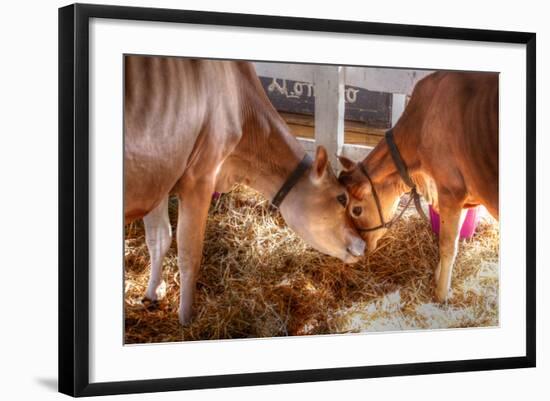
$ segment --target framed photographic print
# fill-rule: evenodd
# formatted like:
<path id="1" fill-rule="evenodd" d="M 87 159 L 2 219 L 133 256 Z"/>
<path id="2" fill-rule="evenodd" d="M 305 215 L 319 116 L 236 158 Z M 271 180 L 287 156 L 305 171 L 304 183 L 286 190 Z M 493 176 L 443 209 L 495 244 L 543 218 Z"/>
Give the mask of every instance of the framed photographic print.
<path id="1" fill-rule="evenodd" d="M 535 366 L 535 33 L 531 33 L 176 10 L 77 4 L 59 9 L 59 391 L 74 396 L 84 396 L 531 367 Z"/>

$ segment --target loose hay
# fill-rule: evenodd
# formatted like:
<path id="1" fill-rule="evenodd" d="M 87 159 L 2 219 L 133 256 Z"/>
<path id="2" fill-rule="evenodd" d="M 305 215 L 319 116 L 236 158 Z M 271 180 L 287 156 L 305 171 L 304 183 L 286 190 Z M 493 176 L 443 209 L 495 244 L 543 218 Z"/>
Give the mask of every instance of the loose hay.
<path id="1" fill-rule="evenodd" d="M 438 258 L 437 239 L 427 223 L 410 211 L 382 239 L 378 250 L 355 265 L 346 265 L 334 258 L 322 255 L 304 244 L 285 224 L 279 213 L 270 209 L 268 203 L 257 193 L 244 187 L 236 187 L 232 192 L 223 195 L 211 205 L 208 221 L 201 269 L 198 280 L 194 306 L 195 314 L 192 324 L 182 329 L 178 322 L 179 279 L 175 240 L 164 261 L 165 297 L 155 305 L 144 304 L 142 300 L 147 284 L 150 269 L 142 222 L 135 222 L 126 227 L 125 258 L 125 343 L 139 343 L 337 333 L 413 329 L 498 326 L 498 256 L 499 246 L 498 223 L 489 219 L 482 221 L 473 239 L 461 242 L 453 273 L 451 294 L 448 302 L 442 305 L 433 303 L 433 274 Z M 175 224 L 177 209 L 175 202 L 170 203 L 170 220 Z"/>

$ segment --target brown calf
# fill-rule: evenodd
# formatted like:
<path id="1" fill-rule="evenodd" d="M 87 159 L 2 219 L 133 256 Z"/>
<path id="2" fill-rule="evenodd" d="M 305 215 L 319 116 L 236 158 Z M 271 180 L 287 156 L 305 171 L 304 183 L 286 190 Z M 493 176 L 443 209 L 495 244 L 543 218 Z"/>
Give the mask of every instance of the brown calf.
<path id="1" fill-rule="evenodd" d="M 125 102 L 124 106 L 125 152 L 125 222 L 144 217 L 148 246 L 151 254 L 152 272 L 146 296 L 155 300 L 161 280 L 162 260 L 170 244 L 170 228 L 166 213 L 168 194 L 175 193 L 179 200 L 177 235 L 180 282 L 179 320 L 183 324 L 190 322 L 194 289 L 201 260 L 206 220 L 212 193 L 226 191 L 235 183 L 243 183 L 256 189 L 269 199 L 274 197 L 304 159 L 305 152 L 267 98 L 251 63 L 144 56 L 125 56 Z M 346 262 L 354 262 L 364 251 L 364 242 L 357 233 L 346 212 L 347 194 L 330 169 L 325 148 L 319 147 L 314 161 L 305 164 L 280 205 L 280 210 L 286 222 L 307 242 L 320 251 L 339 258 Z"/>
<path id="2" fill-rule="evenodd" d="M 456 254 L 463 209 L 483 204 L 493 216 L 498 219 L 499 202 L 498 113 L 499 104 L 498 91 L 498 74 L 491 73 L 437 72 L 426 77 L 417 84 L 403 114 L 393 129 L 394 143 L 418 192 L 438 211 L 441 217 L 441 225 L 439 241 L 440 260 L 435 273 L 436 290 L 435 294 L 437 301 L 445 301 L 450 287 L 452 268 Z M 398 170 L 390 149 L 388 140 L 382 140 L 359 165 L 344 157 L 339 157 L 344 169 L 339 178 L 353 196 L 348 209 L 370 250 L 374 250 L 380 237 L 387 231 L 386 227 L 375 228 L 390 221 L 396 210 L 400 197 L 411 190 Z M 378 206 L 375 197 L 379 199 Z"/>

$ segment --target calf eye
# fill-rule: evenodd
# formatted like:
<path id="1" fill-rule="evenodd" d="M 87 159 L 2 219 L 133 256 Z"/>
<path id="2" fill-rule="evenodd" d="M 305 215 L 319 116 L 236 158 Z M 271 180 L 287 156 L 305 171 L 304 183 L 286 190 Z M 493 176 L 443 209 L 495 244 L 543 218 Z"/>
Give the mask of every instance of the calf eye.
<path id="1" fill-rule="evenodd" d="M 360 216 L 362 212 L 362 208 L 358 206 L 354 206 L 352 210 L 352 215 L 356 217 L 358 217 Z"/>
<path id="2" fill-rule="evenodd" d="M 347 198 L 346 194 L 341 194 L 336 197 L 338 202 L 343 206 L 346 207 L 347 203 Z"/>

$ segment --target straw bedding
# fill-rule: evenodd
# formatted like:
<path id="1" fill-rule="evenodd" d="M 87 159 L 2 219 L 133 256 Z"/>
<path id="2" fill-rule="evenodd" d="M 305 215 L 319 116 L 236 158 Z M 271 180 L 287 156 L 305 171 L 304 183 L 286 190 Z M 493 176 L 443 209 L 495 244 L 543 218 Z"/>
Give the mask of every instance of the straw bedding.
<path id="1" fill-rule="evenodd" d="M 498 325 L 498 258 L 499 244 L 498 223 L 489 218 L 483 219 L 473 239 L 462 241 L 453 274 L 450 298 L 446 304 L 433 303 L 433 274 L 438 258 L 437 238 L 426 223 L 411 210 L 382 238 L 378 250 L 355 265 L 346 265 L 334 258 L 323 255 L 307 246 L 285 224 L 279 213 L 270 209 L 265 199 L 246 187 L 237 187 L 212 203 L 209 215 L 201 268 L 196 290 L 193 323 L 186 328 L 178 324 L 179 277 L 175 239 L 164 261 L 164 298 L 154 305 L 142 301 L 149 275 L 149 263 L 142 222 L 134 222 L 126 227 L 125 256 L 125 343 L 171 342 L 175 341 L 242 338 L 376 331 L 493 326 Z M 170 205 L 170 219 L 175 225 L 177 205 L 174 200 Z"/>

